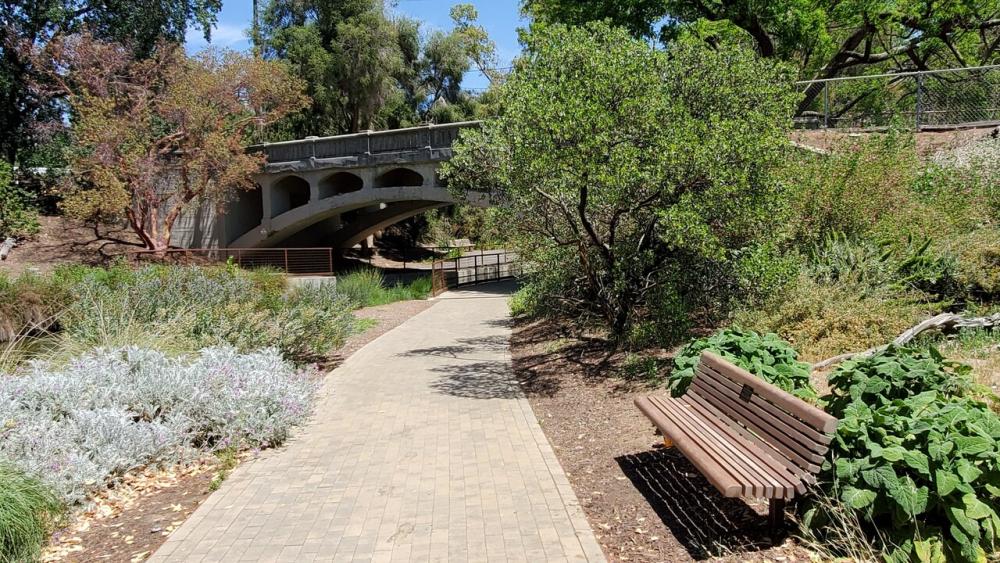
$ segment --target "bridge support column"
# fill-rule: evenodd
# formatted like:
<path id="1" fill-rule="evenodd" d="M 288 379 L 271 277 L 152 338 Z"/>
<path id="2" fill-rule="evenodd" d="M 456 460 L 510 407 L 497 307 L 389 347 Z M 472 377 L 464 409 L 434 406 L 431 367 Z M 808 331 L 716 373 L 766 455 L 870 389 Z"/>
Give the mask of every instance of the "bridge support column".
<path id="1" fill-rule="evenodd" d="M 267 231 L 271 231 L 272 217 L 272 191 L 273 179 L 270 177 L 262 177 L 260 181 L 262 201 L 263 215 L 261 219 L 261 227 Z"/>
<path id="2" fill-rule="evenodd" d="M 309 179 L 309 190 L 310 188 L 309 202 L 312 203 L 318 202 L 320 199 L 320 193 L 319 184 L 316 178 L 314 177 Z"/>

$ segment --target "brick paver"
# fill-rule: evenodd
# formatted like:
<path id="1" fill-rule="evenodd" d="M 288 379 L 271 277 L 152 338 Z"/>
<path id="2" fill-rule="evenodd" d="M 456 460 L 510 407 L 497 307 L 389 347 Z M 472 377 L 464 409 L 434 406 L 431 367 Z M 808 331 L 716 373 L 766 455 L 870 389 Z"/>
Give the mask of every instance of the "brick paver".
<path id="1" fill-rule="evenodd" d="M 434 306 L 360 350 L 327 378 L 313 420 L 286 446 L 240 467 L 154 555 L 152 561 L 604 561 L 601 551 L 565 475 L 511 373 L 508 344 L 507 287 L 498 285 L 445 294 Z"/>

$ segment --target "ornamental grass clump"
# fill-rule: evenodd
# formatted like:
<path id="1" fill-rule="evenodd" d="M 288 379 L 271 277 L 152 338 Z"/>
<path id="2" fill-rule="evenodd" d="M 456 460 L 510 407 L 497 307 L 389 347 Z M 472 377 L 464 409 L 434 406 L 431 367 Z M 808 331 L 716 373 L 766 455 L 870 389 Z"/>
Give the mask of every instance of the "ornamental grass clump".
<path id="1" fill-rule="evenodd" d="M 0 464 L 0 562 L 24 562 L 37 560 L 51 530 L 57 522 L 63 511 L 63 506 L 53 491 L 37 479 L 30 476 L 5 464 Z"/>
<path id="2" fill-rule="evenodd" d="M 56 276 L 69 290 L 75 299 L 62 318 L 63 331 L 59 335 L 58 357 L 64 359 L 84 353 L 94 347 L 117 348 L 127 346 L 149 347 L 174 353 L 192 352 L 207 346 L 228 345 L 245 352 L 271 347 L 279 349 L 288 359 L 301 363 L 312 361 L 339 347 L 356 328 L 351 312 L 354 305 L 345 297 L 340 296 L 332 285 L 288 290 L 283 276 L 267 271 L 246 271 L 233 267 L 182 267 L 148 266 L 135 270 L 119 265 L 108 269 L 72 268 L 57 272 Z"/>
<path id="3" fill-rule="evenodd" d="M 980 398 L 984 391 L 969 380 L 967 368 L 945 360 L 937 351 L 908 348 L 890 348 L 879 355 L 843 363 L 830 377 L 832 392 L 825 400 L 828 412 L 840 419 L 830 458 L 823 468 L 827 494 L 840 500 L 840 509 L 852 511 L 868 535 L 878 541 L 880 531 L 889 541 L 881 547 L 890 561 L 983 561 L 1000 548 L 1000 420 Z M 811 528 L 822 530 L 829 520 L 829 511 L 815 506 L 806 511 L 803 521 Z"/>
<path id="4" fill-rule="evenodd" d="M 307 417 L 318 380 L 313 372 L 296 369 L 273 348 L 245 355 L 230 347 L 213 347 L 191 356 L 169 356 L 159 351 L 135 348 L 100 349 L 73 359 L 63 367 L 35 361 L 12 377 L 0 377 L 0 459 L 46 482 L 68 503 L 78 502 L 132 469 L 152 464 L 175 462 L 198 451 L 211 451 L 227 448 L 266 448 L 284 443 L 292 427 Z"/>

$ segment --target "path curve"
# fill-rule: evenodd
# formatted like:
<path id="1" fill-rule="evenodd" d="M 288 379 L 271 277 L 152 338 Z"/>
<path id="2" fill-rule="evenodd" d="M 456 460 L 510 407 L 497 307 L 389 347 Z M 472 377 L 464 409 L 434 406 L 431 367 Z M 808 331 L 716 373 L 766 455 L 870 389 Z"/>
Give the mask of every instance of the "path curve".
<path id="1" fill-rule="evenodd" d="M 431 307 L 355 353 L 326 379 L 313 420 L 287 445 L 242 466 L 156 552 L 150 561 L 601 561 L 605 560 L 570 484 L 511 371 L 509 350 L 508 283 L 446 293 Z"/>

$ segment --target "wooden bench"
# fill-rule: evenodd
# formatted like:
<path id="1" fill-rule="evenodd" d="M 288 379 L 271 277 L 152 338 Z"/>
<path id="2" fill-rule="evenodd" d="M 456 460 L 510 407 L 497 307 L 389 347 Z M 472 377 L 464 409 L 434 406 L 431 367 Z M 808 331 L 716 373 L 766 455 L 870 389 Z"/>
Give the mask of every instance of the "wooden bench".
<path id="1" fill-rule="evenodd" d="M 635 399 L 635 404 L 662 433 L 666 447 L 676 446 L 695 467 L 726 497 L 769 498 L 769 522 L 774 528 L 782 525 L 786 501 L 806 491 L 815 480 L 837 425 L 837 418 L 756 377 L 713 353 L 705 352 L 700 359 L 693 382 L 685 395 L 679 398 L 653 396 Z"/>

